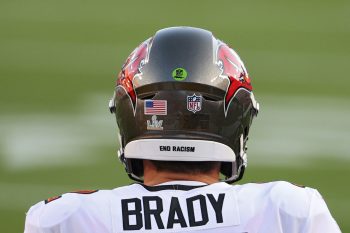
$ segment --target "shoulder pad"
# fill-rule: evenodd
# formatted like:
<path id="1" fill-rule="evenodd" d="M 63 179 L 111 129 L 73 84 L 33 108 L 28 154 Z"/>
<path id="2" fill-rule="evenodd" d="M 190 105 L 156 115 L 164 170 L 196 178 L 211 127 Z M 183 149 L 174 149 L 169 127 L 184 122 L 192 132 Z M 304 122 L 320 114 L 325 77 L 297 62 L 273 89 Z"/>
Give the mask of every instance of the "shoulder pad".
<path id="1" fill-rule="evenodd" d="M 81 200 L 75 195 L 67 193 L 63 195 L 48 199 L 40 202 L 31 207 L 27 213 L 26 220 L 26 228 L 37 229 L 50 229 L 53 231 L 63 222 L 73 214 L 80 208 L 81 204 Z"/>
<path id="2" fill-rule="evenodd" d="M 277 207 L 286 214 L 291 215 L 297 217 L 304 218 L 308 216 L 313 196 L 316 190 L 312 189 L 313 188 L 304 187 L 287 182 L 283 181 L 279 181 L 277 182 L 273 182 L 273 186 L 271 187 L 270 194 L 270 201 Z"/>

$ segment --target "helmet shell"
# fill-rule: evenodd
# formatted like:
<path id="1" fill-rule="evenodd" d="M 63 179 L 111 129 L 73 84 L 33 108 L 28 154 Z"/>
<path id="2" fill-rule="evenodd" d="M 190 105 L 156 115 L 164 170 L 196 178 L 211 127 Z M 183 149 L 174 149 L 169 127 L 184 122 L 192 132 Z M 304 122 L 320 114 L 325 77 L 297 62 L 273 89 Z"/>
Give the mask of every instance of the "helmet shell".
<path id="1" fill-rule="evenodd" d="M 245 158 L 245 144 L 253 117 L 257 114 L 258 107 L 253 95 L 250 79 L 243 63 L 235 51 L 221 41 L 215 38 L 210 31 L 197 28 L 187 27 L 174 27 L 160 30 L 155 35 L 139 45 L 128 57 L 119 74 L 114 95 L 110 103 L 110 108 L 115 112 L 121 138 L 121 160 L 125 164 L 128 174 L 134 179 L 140 180 L 143 172 L 139 159 L 179 161 L 223 161 L 222 172 L 230 182 L 236 180 L 240 177 L 246 163 Z"/>

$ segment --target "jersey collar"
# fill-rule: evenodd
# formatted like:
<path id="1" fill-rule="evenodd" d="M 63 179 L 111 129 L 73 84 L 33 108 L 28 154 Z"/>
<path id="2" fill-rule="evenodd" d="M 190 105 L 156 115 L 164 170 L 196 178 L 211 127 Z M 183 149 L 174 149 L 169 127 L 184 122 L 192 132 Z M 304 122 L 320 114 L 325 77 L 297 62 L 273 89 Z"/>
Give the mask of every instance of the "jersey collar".
<path id="1" fill-rule="evenodd" d="M 179 190 L 186 191 L 191 190 L 196 188 L 200 188 L 209 185 L 207 184 L 202 182 L 194 181 L 188 181 L 180 180 L 178 181 L 170 181 L 159 184 L 155 186 L 149 186 L 139 183 L 141 185 L 147 190 L 149 191 L 153 191 L 172 190 Z"/>
<path id="2" fill-rule="evenodd" d="M 206 183 L 197 181 L 181 180 L 176 180 L 172 181 L 164 182 L 155 186 L 166 185 L 183 185 L 196 186 L 200 186 L 209 185 Z"/>

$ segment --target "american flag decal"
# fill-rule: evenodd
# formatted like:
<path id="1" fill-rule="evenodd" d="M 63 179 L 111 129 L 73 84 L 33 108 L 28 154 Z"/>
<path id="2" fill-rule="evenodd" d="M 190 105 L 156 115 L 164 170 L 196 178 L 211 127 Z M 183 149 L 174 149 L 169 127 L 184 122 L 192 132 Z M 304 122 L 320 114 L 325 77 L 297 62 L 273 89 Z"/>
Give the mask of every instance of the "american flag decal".
<path id="1" fill-rule="evenodd" d="M 144 105 L 144 114 L 147 115 L 167 115 L 167 101 L 165 100 L 145 100 Z"/>

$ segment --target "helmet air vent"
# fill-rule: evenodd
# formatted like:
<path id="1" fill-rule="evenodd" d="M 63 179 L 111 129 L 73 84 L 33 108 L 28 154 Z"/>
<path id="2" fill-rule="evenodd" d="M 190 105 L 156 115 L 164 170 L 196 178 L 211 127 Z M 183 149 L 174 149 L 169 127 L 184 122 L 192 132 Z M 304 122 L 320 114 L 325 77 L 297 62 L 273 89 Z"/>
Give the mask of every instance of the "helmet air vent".
<path id="1" fill-rule="evenodd" d="M 203 98 L 208 101 L 214 101 L 214 102 L 222 100 L 223 99 L 216 96 L 202 95 Z"/>
<path id="2" fill-rule="evenodd" d="M 142 101 L 143 100 L 153 99 L 156 94 L 157 93 L 146 93 L 148 94 L 140 95 L 139 96 L 139 97 Z"/>

